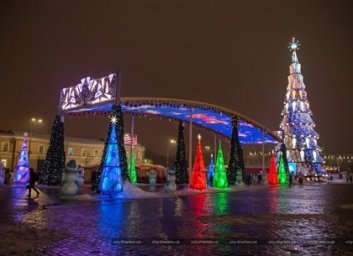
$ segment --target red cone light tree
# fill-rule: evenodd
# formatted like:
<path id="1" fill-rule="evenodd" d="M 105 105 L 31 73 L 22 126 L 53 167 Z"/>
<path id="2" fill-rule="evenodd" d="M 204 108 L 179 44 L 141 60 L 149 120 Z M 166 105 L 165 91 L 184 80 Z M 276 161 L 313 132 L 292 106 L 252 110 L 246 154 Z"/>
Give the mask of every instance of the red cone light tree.
<path id="1" fill-rule="evenodd" d="M 275 159 L 274 155 L 272 155 L 271 160 L 269 172 L 268 179 L 268 184 L 278 184 L 278 177 L 276 167 Z"/>
<path id="2" fill-rule="evenodd" d="M 202 136 L 198 135 L 198 144 L 196 152 L 194 165 L 190 184 L 190 188 L 201 190 L 206 188 L 207 186 L 206 179 L 205 168 L 202 150 L 201 143 L 201 137 Z"/>

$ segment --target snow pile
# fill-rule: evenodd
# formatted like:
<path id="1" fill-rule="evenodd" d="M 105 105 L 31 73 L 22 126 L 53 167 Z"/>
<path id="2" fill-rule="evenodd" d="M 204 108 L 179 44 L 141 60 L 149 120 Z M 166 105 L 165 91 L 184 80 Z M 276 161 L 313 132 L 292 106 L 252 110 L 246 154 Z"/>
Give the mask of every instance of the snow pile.
<path id="1" fill-rule="evenodd" d="M 115 196 L 113 197 L 118 198 L 151 198 L 160 197 L 155 193 L 147 192 L 130 183 L 125 183 L 123 187 L 123 191 Z"/>
<path id="2" fill-rule="evenodd" d="M 81 201 L 98 201 L 97 197 L 93 196 L 89 194 L 82 194 L 80 195 L 76 195 L 74 196 L 74 200 Z"/>

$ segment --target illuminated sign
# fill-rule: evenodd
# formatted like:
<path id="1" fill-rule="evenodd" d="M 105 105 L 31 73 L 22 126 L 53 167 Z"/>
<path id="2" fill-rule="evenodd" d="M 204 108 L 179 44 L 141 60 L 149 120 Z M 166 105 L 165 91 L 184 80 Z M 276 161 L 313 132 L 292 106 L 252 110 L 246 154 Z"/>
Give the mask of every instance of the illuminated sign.
<path id="1" fill-rule="evenodd" d="M 70 87 L 62 89 L 61 93 L 60 102 L 60 109 L 63 111 L 73 110 L 89 106 L 94 106 L 110 102 L 115 99 L 116 83 L 116 74 L 111 74 L 111 75 L 97 79 L 92 79 L 89 77 L 82 79 L 80 84 Z"/>

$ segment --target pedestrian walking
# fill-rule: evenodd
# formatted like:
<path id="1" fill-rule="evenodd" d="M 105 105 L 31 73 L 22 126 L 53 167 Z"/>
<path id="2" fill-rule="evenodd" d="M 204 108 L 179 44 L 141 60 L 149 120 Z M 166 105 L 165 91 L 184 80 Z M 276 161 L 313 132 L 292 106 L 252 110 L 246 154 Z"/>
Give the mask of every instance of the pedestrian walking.
<path id="1" fill-rule="evenodd" d="M 37 194 L 37 198 L 38 197 L 40 193 L 39 192 L 36 188 L 35 185 L 36 180 L 37 182 L 37 175 L 34 171 L 33 168 L 29 168 L 30 174 L 29 185 L 28 183 L 27 187 L 29 191 L 28 193 L 28 197 L 31 197 L 31 192 L 32 188 Z"/>
<path id="2" fill-rule="evenodd" d="M 301 171 L 299 173 L 299 181 L 300 187 L 303 187 L 303 175 Z"/>
<path id="3" fill-rule="evenodd" d="M 10 172 L 9 168 L 5 168 L 5 178 L 4 183 L 5 185 L 9 185 L 10 183 Z"/>
<path id="4" fill-rule="evenodd" d="M 349 180 L 352 185 L 353 179 L 352 174 L 349 175 Z"/>
<path id="5" fill-rule="evenodd" d="M 93 168 L 91 174 L 91 190 L 93 191 L 95 187 L 96 183 L 97 176 L 97 172 L 96 168 Z"/>
<path id="6" fill-rule="evenodd" d="M 293 177 L 291 173 L 289 175 L 289 187 L 293 186 L 292 185 L 292 181 Z"/>

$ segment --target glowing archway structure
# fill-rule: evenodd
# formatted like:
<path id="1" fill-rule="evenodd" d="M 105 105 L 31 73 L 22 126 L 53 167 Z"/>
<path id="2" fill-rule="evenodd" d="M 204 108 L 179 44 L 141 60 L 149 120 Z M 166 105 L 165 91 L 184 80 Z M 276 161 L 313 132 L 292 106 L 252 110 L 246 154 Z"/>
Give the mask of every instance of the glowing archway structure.
<path id="1" fill-rule="evenodd" d="M 192 119 L 192 123 L 226 137 L 231 138 L 232 118 L 236 118 L 240 121 L 238 130 L 241 144 L 275 144 L 282 141 L 276 134 L 264 126 L 252 119 L 229 109 L 216 105 L 195 101 L 178 99 L 135 97 L 121 97 L 120 101 L 123 113 L 161 117 L 188 122 Z M 99 79 L 93 79 L 89 77 L 82 79 L 80 84 L 70 87 L 62 89 L 59 106 L 61 113 L 71 115 L 94 114 L 104 113 L 109 114 L 113 106 L 116 102 L 118 88 L 117 84 L 118 78 L 118 74 L 113 74 Z"/>

